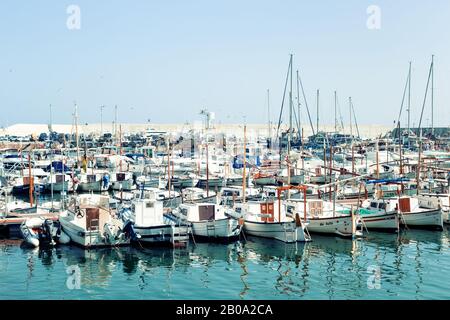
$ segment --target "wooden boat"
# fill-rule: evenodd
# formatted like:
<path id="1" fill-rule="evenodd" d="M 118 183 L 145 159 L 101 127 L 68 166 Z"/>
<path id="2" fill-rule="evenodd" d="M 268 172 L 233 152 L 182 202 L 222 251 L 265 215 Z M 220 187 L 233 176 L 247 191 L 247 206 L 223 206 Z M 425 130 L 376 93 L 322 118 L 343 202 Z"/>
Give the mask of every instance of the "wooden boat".
<path id="1" fill-rule="evenodd" d="M 216 192 L 212 191 L 208 191 L 208 192 L 200 188 L 193 187 L 189 187 L 182 190 L 181 194 L 182 196 L 182 200 L 183 202 L 194 203 L 215 203 L 217 200 L 217 196 Z"/>
<path id="2" fill-rule="evenodd" d="M 394 231 L 398 232 L 400 225 L 400 220 L 398 214 L 396 210 L 391 208 L 388 209 L 384 200 L 385 199 L 373 199 L 364 201 L 361 207 L 358 211 L 365 227 L 368 229 L 380 230 L 389 231 Z"/>
<path id="3" fill-rule="evenodd" d="M 281 200 L 281 192 L 287 190 L 300 187 L 288 186 L 286 187 L 279 187 L 277 190 L 277 199 L 262 201 L 251 201 L 244 203 L 237 204 L 236 207 L 239 208 L 244 220 L 244 230 L 246 234 L 256 236 L 276 239 L 287 243 L 296 242 L 306 242 L 312 240 L 308 233 L 309 227 L 309 223 L 300 218 L 300 212 L 296 210 L 290 211 L 287 200 Z"/>
<path id="4" fill-rule="evenodd" d="M 427 208 L 422 208 L 419 203 L 419 199 L 415 197 L 405 196 L 401 196 L 403 197 L 389 199 L 391 206 L 395 206 L 398 210 L 400 217 L 400 223 L 405 226 L 409 227 L 428 228 L 443 230 L 443 226 L 444 216 L 440 208 L 429 209 Z"/>
<path id="5" fill-rule="evenodd" d="M 224 240 L 226 241 L 238 238 L 241 232 L 243 224 L 243 219 L 239 219 L 233 211 L 219 204 L 203 203 L 183 203 L 171 213 L 177 217 L 191 224 L 193 234 L 196 238 L 200 237 L 210 240 Z"/>
<path id="6" fill-rule="evenodd" d="M 420 194 L 418 197 L 419 202 L 419 206 L 423 208 L 433 209 L 440 208 L 442 212 L 445 225 L 446 224 L 450 224 L 450 194 L 440 194 L 429 193 L 425 194 Z"/>
<path id="7" fill-rule="evenodd" d="M 308 199 L 304 200 L 300 199 L 290 199 L 287 202 L 292 208 L 300 212 L 300 216 L 306 213 L 308 223 L 308 231 L 312 233 L 317 233 L 333 235 L 337 235 L 343 237 L 350 237 L 361 236 L 362 232 L 357 229 L 361 226 L 358 214 L 352 212 L 351 208 L 342 205 L 321 199 Z"/>
<path id="8" fill-rule="evenodd" d="M 127 226 L 122 220 L 115 217 L 110 210 L 109 205 L 109 196 L 105 196 L 96 194 L 82 194 L 71 198 L 68 209 L 61 214 L 59 219 L 63 230 L 70 238 L 72 242 L 85 248 L 90 247 L 99 247 L 125 245 L 130 243 L 131 234 L 126 232 Z"/>
<path id="9" fill-rule="evenodd" d="M 131 202 L 131 208 L 121 208 L 120 213 L 122 220 L 126 221 L 130 220 L 134 222 L 133 227 L 134 231 L 138 236 L 130 240 L 133 242 L 138 242 L 142 244 L 161 245 L 169 245 L 175 247 L 186 246 L 189 239 L 189 227 L 177 225 L 164 217 L 163 201 L 161 201 L 156 198 L 156 194 L 151 194 L 147 193 L 147 197 L 142 192 L 142 197 L 134 198 Z"/>

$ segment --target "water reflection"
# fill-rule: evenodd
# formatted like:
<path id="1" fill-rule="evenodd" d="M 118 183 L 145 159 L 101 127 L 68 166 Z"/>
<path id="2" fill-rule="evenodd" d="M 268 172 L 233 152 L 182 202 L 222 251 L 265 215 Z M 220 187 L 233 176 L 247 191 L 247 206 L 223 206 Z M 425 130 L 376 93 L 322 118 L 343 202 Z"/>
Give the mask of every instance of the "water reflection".
<path id="1" fill-rule="evenodd" d="M 44 250 L 19 247 L 27 271 L 24 286 L 27 291 L 40 272 L 45 271 L 47 277 L 57 276 L 64 280 L 67 276 L 64 272 L 68 266 L 79 266 L 81 273 L 81 287 L 88 292 L 97 292 L 102 289 L 119 286 L 118 281 L 127 281 L 128 290 L 148 293 L 157 290 L 164 292 L 169 298 L 183 298 L 185 293 L 176 279 L 191 279 L 195 285 L 204 288 L 198 292 L 211 292 L 211 296 L 219 296 L 225 292 L 232 298 L 250 299 L 255 298 L 320 298 L 337 299 L 383 297 L 421 298 L 429 297 L 430 282 L 437 281 L 437 286 L 442 286 L 442 275 L 430 276 L 429 270 L 435 268 L 436 259 L 443 263 L 443 273 L 448 272 L 449 256 L 448 228 L 443 232 L 407 230 L 397 235 L 372 232 L 362 239 L 352 240 L 315 235 L 313 242 L 288 244 L 263 238 L 249 237 L 244 241 L 230 244 L 200 243 L 181 249 L 136 248 L 132 247 L 86 250 L 73 246 L 65 246 Z M 0 247 L 0 270 L 3 279 L 16 270 L 9 266 L 10 256 L 19 245 L 4 242 Z M 372 266 L 380 267 L 382 286 L 378 291 L 368 289 L 368 268 Z M 195 292 L 188 291 L 193 297 L 201 299 L 209 296 L 195 296 Z M 217 284 L 217 273 L 223 281 Z M 227 279 L 234 282 L 228 286 Z"/>

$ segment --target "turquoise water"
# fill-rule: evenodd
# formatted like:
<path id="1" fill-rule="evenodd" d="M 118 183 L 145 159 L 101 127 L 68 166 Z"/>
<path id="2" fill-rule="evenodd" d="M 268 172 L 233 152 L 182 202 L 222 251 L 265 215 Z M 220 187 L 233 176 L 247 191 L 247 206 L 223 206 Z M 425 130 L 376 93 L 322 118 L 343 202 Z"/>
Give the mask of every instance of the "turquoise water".
<path id="1" fill-rule="evenodd" d="M 20 241 L 0 240 L 0 299 L 249 299 L 450 299 L 450 266 L 449 233 L 446 228 L 443 232 L 410 230 L 397 235 L 371 232 L 366 239 L 352 240 L 313 235 L 313 242 L 305 244 L 286 244 L 273 240 L 250 237 L 245 241 L 229 244 L 198 243 L 186 249 L 145 249 L 126 247 L 118 249 L 101 249 L 86 251 L 74 246 L 63 246 L 49 250 L 30 249 L 23 246 Z M 75 269 L 73 276 L 67 273 Z"/>

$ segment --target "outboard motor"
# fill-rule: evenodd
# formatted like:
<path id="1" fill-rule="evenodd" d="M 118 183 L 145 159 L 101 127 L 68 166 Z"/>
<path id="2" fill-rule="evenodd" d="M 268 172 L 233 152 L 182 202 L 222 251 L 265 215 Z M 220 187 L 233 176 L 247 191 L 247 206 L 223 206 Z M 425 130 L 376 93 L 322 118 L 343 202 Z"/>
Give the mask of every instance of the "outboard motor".
<path id="1" fill-rule="evenodd" d="M 125 224 L 123 230 L 127 238 L 129 238 L 133 241 L 136 241 L 140 239 L 141 237 L 141 235 L 136 232 L 134 228 L 134 223 L 132 220 L 128 220 Z"/>
<path id="2" fill-rule="evenodd" d="M 54 232 L 53 222 L 51 219 L 47 219 L 44 221 L 43 228 L 43 232 L 41 236 L 46 243 L 53 245 L 55 244 L 53 240 Z"/>

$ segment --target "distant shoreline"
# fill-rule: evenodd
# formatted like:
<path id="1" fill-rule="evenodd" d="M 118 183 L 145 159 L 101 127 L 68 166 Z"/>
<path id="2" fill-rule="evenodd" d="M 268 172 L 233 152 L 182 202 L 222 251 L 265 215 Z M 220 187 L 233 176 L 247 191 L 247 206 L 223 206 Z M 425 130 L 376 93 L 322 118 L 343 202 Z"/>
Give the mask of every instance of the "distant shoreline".
<path id="1" fill-rule="evenodd" d="M 134 124 L 126 123 L 117 125 L 117 131 L 120 126 L 123 133 L 136 133 L 143 132 L 150 128 L 159 131 L 174 132 L 189 131 L 190 129 L 201 130 L 205 127 L 202 122 L 197 122 L 193 123 L 182 123 L 168 124 L 150 123 Z M 48 134 L 49 130 L 48 124 L 15 124 L 0 130 L 0 135 L 12 135 L 16 136 L 37 135 L 44 132 Z M 359 131 L 361 136 L 365 138 L 374 138 L 380 135 L 383 135 L 394 128 L 390 126 L 374 124 L 375 125 L 359 125 Z M 243 124 L 215 124 L 211 131 L 217 133 L 234 134 L 238 136 L 243 135 Z M 100 134 L 102 126 L 99 122 L 94 124 L 78 124 L 78 130 L 80 134 Z M 247 124 L 247 131 L 249 135 L 267 135 L 268 129 L 268 124 Z M 52 127 L 53 131 L 60 133 L 71 133 L 75 131 L 75 126 L 68 124 L 54 124 Z M 318 130 L 330 132 L 334 132 L 334 125 L 321 125 Z M 109 123 L 103 123 L 103 132 L 114 132 L 113 124 Z M 305 125 L 303 128 L 305 137 L 312 135 L 312 131 L 310 127 Z M 273 135 L 276 132 L 277 126 L 272 124 L 271 129 Z M 344 128 L 343 133 L 349 134 L 350 130 L 348 126 Z M 356 128 L 353 128 L 353 135 L 357 135 Z M 282 124 L 281 129 L 286 130 L 287 126 Z"/>

